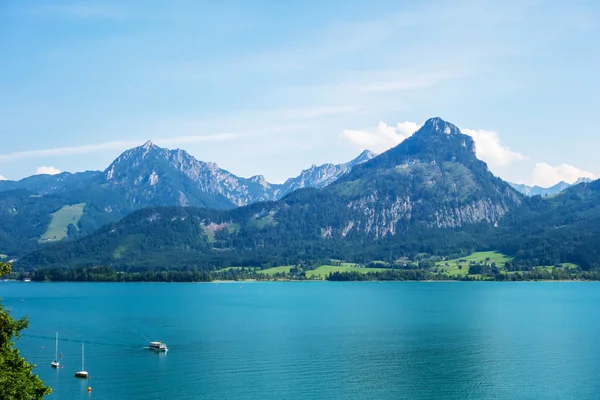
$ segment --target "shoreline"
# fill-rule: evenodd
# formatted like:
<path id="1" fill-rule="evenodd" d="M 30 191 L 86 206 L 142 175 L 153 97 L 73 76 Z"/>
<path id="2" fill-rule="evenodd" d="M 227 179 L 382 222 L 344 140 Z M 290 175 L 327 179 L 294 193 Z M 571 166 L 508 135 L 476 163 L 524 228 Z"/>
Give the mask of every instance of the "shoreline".
<path id="1" fill-rule="evenodd" d="M 600 280 L 569 279 L 561 280 L 463 280 L 459 279 L 431 280 L 345 280 L 339 281 L 323 279 L 311 279 L 301 280 L 287 279 L 259 280 L 255 279 L 241 280 L 189 281 L 116 281 L 88 280 L 84 281 L 66 280 L 57 280 L 35 281 L 25 282 L 21 280 L 16 280 L 1 280 L 0 284 L 4 283 L 39 284 L 62 283 L 96 283 L 119 284 L 141 283 L 148 284 L 224 284 L 247 283 L 317 283 L 392 283 L 456 283 L 460 282 L 479 283 L 517 283 L 524 282 L 529 283 L 533 282 L 542 283 L 564 283 L 568 282 L 573 283 L 600 282 Z"/>

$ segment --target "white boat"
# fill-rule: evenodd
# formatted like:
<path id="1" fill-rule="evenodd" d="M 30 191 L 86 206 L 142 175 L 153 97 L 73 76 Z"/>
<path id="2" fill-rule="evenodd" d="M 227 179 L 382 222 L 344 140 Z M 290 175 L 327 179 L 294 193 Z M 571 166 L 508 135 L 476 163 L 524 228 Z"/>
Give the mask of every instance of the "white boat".
<path id="1" fill-rule="evenodd" d="M 56 336 L 55 353 L 55 358 L 51 365 L 54 368 L 58 368 L 60 364 L 58 360 L 58 332 L 56 332 Z"/>
<path id="2" fill-rule="evenodd" d="M 84 364 L 84 343 L 82 343 L 82 364 L 81 371 L 75 373 L 75 377 L 82 378 L 88 378 L 89 376 L 87 371 L 85 371 Z"/>
<path id="3" fill-rule="evenodd" d="M 31 282 L 31 279 L 30 278 L 26 278 L 25 277 L 24 282 Z"/>
<path id="4" fill-rule="evenodd" d="M 156 342 L 150 342 L 150 344 L 149 348 L 152 350 L 158 351 L 160 352 L 164 352 L 168 351 L 167 345 L 161 342 L 163 341 L 160 341 Z"/>

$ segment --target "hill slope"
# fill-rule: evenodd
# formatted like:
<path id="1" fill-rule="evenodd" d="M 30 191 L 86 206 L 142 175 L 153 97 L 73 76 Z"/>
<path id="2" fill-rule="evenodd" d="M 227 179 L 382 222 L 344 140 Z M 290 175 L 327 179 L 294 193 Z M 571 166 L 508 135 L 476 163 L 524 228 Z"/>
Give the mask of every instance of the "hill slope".
<path id="1" fill-rule="evenodd" d="M 541 265 L 552 265 L 567 262 L 574 263 L 587 270 L 600 268 L 600 180 L 587 183 L 581 183 L 571 187 L 557 195 L 547 199 L 537 198 L 530 202 L 530 206 L 510 215 L 506 222 L 508 229 L 503 230 L 503 236 L 498 239 L 500 250 L 515 255 L 521 263 L 532 266 Z"/>
<path id="2" fill-rule="evenodd" d="M 270 184 L 261 176 L 242 178 L 220 168 L 215 164 L 197 160 L 183 150 L 167 150 L 148 142 L 143 145 L 126 151 L 113 161 L 105 171 L 89 171 L 75 174 L 63 173 L 56 175 L 37 175 L 17 181 L 0 181 L 0 239 L 0 253 L 18 257 L 41 245 L 65 239 L 73 239 L 89 233 L 107 223 L 116 221 L 133 211 L 150 206 L 192 206 L 219 209 L 229 209 L 263 200 L 276 200 L 296 189 L 313 186 L 322 187 L 334 181 L 357 165 L 371 158 L 373 153 L 365 152 L 350 162 L 338 165 L 326 164 L 319 167 L 314 166 L 282 184 Z M 53 217 L 60 209 L 68 210 L 83 204 L 80 217 L 66 225 L 52 225 Z M 58 227 L 58 235 L 52 232 Z"/>
<path id="3" fill-rule="evenodd" d="M 426 251 L 432 253 L 447 253 L 461 249 L 473 250 L 487 244 L 482 239 L 487 237 L 508 213 L 522 207 L 525 198 L 507 184 L 489 172 L 485 163 L 476 158 L 474 141 L 453 125 L 434 117 L 411 137 L 393 149 L 355 167 L 347 174 L 325 188 L 298 190 L 278 201 L 261 203 L 226 211 L 186 208 L 152 208 L 141 210 L 74 243 L 62 243 L 32 254 L 22 260 L 22 265 L 29 267 L 39 266 L 112 265 L 121 268 L 188 267 L 211 268 L 232 265 L 285 265 L 298 260 L 331 257 L 359 261 L 382 257 L 391 258 Z"/>

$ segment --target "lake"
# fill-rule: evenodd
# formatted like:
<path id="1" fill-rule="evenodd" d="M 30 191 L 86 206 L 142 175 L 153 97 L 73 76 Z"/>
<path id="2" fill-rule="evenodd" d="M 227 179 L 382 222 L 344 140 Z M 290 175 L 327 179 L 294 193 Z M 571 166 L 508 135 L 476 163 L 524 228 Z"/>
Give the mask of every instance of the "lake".
<path id="1" fill-rule="evenodd" d="M 298 282 L 176 284 L 142 283 L 34 283 L 0 282 L 0 296 L 14 316 L 29 315 L 30 326 L 17 343 L 27 360 L 38 365 L 34 370 L 54 391 L 47 399 L 136 399 L 551 399 L 600 399 L 600 283 L 486 282 L 363 282 Z M 73 378 L 81 363 L 81 342 L 85 342 L 85 367 L 92 377 L 87 382 Z M 57 330 L 60 336 L 61 369 L 54 370 L 49 366 L 54 356 L 54 335 Z M 156 354 L 146 348 L 149 340 L 162 340 L 170 347 L 167 354 Z"/>

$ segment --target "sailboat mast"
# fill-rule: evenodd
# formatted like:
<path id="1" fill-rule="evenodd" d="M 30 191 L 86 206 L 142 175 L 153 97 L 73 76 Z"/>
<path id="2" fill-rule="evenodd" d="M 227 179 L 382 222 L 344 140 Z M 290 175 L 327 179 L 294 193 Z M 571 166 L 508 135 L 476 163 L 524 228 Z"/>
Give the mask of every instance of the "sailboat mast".
<path id="1" fill-rule="evenodd" d="M 55 361 L 58 360 L 58 332 L 56 332 L 56 336 L 55 353 Z"/>
<path id="2" fill-rule="evenodd" d="M 85 370 L 84 367 L 84 343 L 82 343 L 82 366 L 81 370 L 83 371 Z"/>

